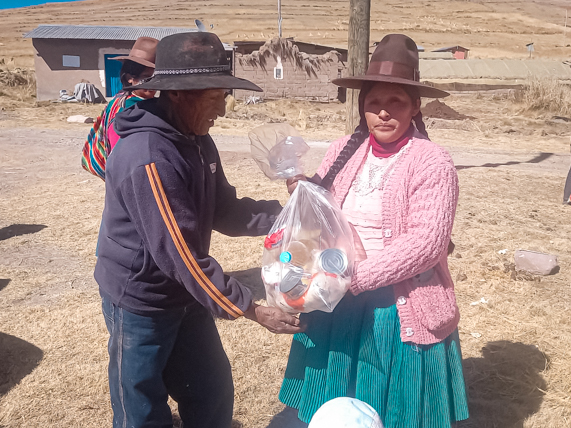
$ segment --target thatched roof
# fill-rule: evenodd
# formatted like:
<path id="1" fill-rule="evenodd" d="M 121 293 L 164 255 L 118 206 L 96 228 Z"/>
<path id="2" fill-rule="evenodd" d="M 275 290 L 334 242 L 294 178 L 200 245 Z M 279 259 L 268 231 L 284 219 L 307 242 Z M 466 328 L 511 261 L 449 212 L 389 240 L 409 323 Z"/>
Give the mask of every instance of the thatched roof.
<path id="1" fill-rule="evenodd" d="M 267 60 L 271 58 L 275 60 L 279 57 L 283 61 L 290 60 L 296 68 L 304 70 L 308 76 L 317 76 L 317 72 L 323 64 L 333 61 L 333 57 L 340 54 L 335 51 L 331 51 L 323 55 L 317 55 L 300 52 L 298 47 L 291 39 L 281 38 L 274 38 L 264 43 L 259 50 L 237 57 L 241 65 L 247 65 L 261 68 L 266 71 Z"/>

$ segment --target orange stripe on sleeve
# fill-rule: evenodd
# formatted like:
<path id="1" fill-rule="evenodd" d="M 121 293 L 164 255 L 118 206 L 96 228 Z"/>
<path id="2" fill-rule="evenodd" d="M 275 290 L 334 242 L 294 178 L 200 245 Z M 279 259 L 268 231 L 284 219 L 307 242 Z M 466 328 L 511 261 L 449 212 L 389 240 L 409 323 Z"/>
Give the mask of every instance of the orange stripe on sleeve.
<path id="1" fill-rule="evenodd" d="M 194 258 L 183 237 L 171 209 L 155 165 L 153 163 L 145 166 L 146 170 L 153 193 L 163 220 L 183 261 L 194 278 L 197 282 L 216 303 L 232 316 L 236 318 L 243 315 L 243 311 L 236 306 L 221 293 L 204 273 Z"/>

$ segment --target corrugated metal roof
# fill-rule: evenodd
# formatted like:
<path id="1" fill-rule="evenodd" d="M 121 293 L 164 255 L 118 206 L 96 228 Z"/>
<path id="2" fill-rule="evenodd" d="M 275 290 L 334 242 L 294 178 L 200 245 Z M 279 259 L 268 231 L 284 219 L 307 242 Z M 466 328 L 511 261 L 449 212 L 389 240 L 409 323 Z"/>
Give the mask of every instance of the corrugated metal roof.
<path id="1" fill-rule="evenodd" d="M 431 52 L 442 52 L 454 50 L 460 50 L 469 51 L 470 49 L 457 45 L 453 46 L 452 46 L 440 48 L 434 50 Z"/>
<path id="2" fill-rule="evenodd" d="M 105 26 L 74 25 L 41 25 L 24 35 L 25 38 L 60 39 L 78 39 L 101 40 L 123 40 L 134 41 L 141 37 L 152 37 L 159 40 L 169 35 L 186 32 L 198 32 L 197 28 L 146 27 Z"/>

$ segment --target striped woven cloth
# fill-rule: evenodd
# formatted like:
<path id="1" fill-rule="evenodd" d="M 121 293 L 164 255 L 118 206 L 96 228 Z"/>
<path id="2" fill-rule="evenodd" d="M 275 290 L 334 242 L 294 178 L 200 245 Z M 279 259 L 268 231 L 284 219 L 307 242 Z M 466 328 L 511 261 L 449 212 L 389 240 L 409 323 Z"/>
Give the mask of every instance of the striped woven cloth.
<path id="1" fill-rule="evenodd" d="M 106 160 L 112 148 L 108 136 L 108 129 L 113 123 L 116 115 L 124 109 L 143 99 L 127 92 L 119 92 L 109 103 L 107 106 L 97 118 L 92 128 L 89 133 L 82 152 L 82 167 L 87 171 L 97 176 L 105 181 L 105 168 Z"/>
<path id="2" fill-rule="evenodd" d="M 416 345 L 409 342 L 402 342 L 400 335 L 400 321 L 396 307 L 393 286 L 387 286 L 355 296 L 348 293 L 331 314 L 319 311 L 303 314 L 299 317 L 306 324 L 306 332 L 294 335 L 288 362 L 279 396 L 280 401 L 292 408 L 296 409 L 299 420 L 308 423 L 319 408 L 326 402 L 337 397 L 347 396 L 359 399 L 375 409 L 386 428 L 449 428 L 457 421 L 467 419 L 469 414 L 466 391 L 463 375 L 461 351 L 457 329 L 446 340 L 430 345 Z"/>

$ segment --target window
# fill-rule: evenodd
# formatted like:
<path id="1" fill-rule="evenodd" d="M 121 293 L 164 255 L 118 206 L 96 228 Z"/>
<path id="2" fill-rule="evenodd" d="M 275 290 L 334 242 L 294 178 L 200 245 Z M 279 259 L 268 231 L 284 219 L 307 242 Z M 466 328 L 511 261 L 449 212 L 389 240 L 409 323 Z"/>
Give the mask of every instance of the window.
<path id="1" fill-rule="evenodd" d="M 64 67 L 80 67 L 80 56 L 67 55 L 63 55 L 62 58 Z"/>
<path id="2" fill-rule="evenodd" d="M 274 67 L 274 78 L 277 79 L 283 79 L 283 68 Z"/>
<path id="3" fill-rule="evenodd" d="M 275 68 L 274 66 L 274 79 L 283 79 L 283 67 L 280 56 L 277 56 L 277 63 Z"/>

